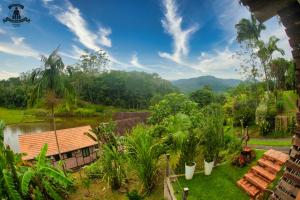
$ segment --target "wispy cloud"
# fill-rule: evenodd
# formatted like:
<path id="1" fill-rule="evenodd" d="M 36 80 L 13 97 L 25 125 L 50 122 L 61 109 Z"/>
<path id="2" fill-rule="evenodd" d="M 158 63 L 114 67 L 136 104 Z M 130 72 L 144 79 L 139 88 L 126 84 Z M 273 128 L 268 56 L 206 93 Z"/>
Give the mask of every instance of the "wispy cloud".
<path id="1" fill-rule="evenodd" d="M 159 52 L 159 56 L 169 59 L 177 63 L 182 63 L 183 61 L 182 62 L 183 57 L 187 55 L 189 51 L 188 43 L 190 38 L 192 34 L 198 30 L 198 25 L 194 25 L 184 30 L 182 27 L 182 20 L 183 22 L 182 16 L 179 15 L 177 6 L 175 0 L 163 0 L 164 12 L 164 19 L 162 19 L 162 25 L 164 29 L 168 34 L 172 36 L 173 40 L 173 52 L 172 54 L 164 52 Z"/>
<path id="2" fill-rule="evenodd" d="M 68 1 L 66 1 L 65 5 L 61 7 L 54 5 L 48 3 L 53 1 L 44 0 L 44 4 L 50 9 L 50 11 L 60 23 L 66 26 L 76 37 L 81 44 L 87 48 L 96 51 L 103 48 L 101 46 L 107 47 L 111 47 L 111 39 L 108 37 L 111 33 L 111 29 L 109 28 L 100 27 L 98 33 L 95 32 L 88 28 L 88 24 L 82 15 L 79 9 L 75 7 Z"/>
<path id="3" fill-rule="evenodd" d="M 136 53 L 135 52 L 132 56 L 130 63 L 133 64 L 131 65 L 137 68 L 143 69 L 147 69 L 147 67 L 146 67 L 140 63 L 138 57 Z"/>
<path id="4" fill-rule="evenodd" d="M 3 70 L 1 70 L 0 73 L 0 80 L 2 80 L 5 79 L 3 80 L 13 77 L 17 77 L 20 75 L 18 73 L 10 72 Z"/>
<path id="5" fill-rule="evenodd" d="M 25 43 L 25 38 L 23 37 L 11 37 L 11 42 L 0 42 L 0 52 L 6 53 L 8 54 L 20 56 L 27 57 L 32 57 L 38 59 L 40 54 L 37 50 L 34 49 L 29 45 Z"/>

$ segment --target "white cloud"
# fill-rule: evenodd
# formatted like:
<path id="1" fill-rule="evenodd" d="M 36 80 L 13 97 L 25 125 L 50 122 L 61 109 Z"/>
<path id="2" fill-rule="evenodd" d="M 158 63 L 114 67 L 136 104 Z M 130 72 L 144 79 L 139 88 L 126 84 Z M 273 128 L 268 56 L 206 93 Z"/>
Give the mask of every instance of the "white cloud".
<path id="1" fill-rule="evenodd" d="M 198 62 L 192 65 L 191 66 L 195 69 L 201 69 L 203 73 L 209 74 L 213 74 L 218 73 L 227 72 L 235 68 L 238 68 L 239 64 L 240 64 L 238 59 L 234 56 L 234 52 L 226 48 L 226 49 L 221 51 L 216 49 L 214 53 L 201 53 L 201 54 L 198 58 Z"/>
<path id="2" fill-rule="evenodd" d="M 178 9 L 175 0 L 163 0 L 163 4 L 165 9 L 164 14 L 164 19 L 161 21 L 164 29 L 168 34 L 172 36 L 173 40 L 173 52 L 172 54 L 164 52 L 159 52 L 159 56 L 169 59 L 177 63 L 182 63 L 183 61 L 182 62 L 183 57 L 187 55 L 189 51 L 188 43 L 190 38 L 192 34 L 198 30 L 198 25 L 194 25 L 190 27 L 185 30 L 182 29 L 182 18 L 178 13 Z"/>
<path id="3" fill-rule="evenodd" d="M 139 61 L 138 57 L 136 53 L 135 52 L 132 56 L 130 63 L 135 67 L 142 69 L 145 69 L 148 68 L 143 65 L 139 63 Z"/>
<path id="4" fill-rule="evenodd" d="M 12 77 L 17 77 L 20 75 L 18 73 L 10 72 L 3 70 L 1 70 L 0 73 L 0 80 L 4 80 L 3 79 L 5 80 Z"/>
<path id="5" fill-rule="evenodd" d="M 39 52 L 24 42 L 25 38 L 23 37 L 11 37 L 11 42 L 0 42 L 0 52 L 1 52 L 14 55 L 26 57 L 32 57 L 38 59 L 39 59 Z"/>
<path id="6" fill-rule="evenodd" d="M 68 1 L 66 1 L 65 8 L 63 8 L 53 5 L 49 5 L 50 0 L 44 0 L 44 4 L 49 8 L 51 12 L 59 22 L 66 26 L 77 38 L 80 43 L 87 48 L 91 49 L 95 51 L 101 49 L 101 46 L 111 47 L 111 41 L 108 37 L 111 33 L 111 29 L 107 28 L 100 27 L 99 30 L 98 34 L 89 29 L 87 23 L 83 17 L 79 9 L 75 7 Z"/>
<path id="7" fill-rule="evenodd" d="M 246 7 L 239 4 L 239 1 L 233 0 L 235 1 L 229 0 L 224 0 L 220 1 L 218 0 L 214 0 L 212 4 L 214 6 L 212 6 L 215 12 L 218 22 L 221 26 L 221 28 L 229 35 L 227 36 L 231 38 L 236 35 L 235 24 L 237 24 L 241 18 L 248 18 L 250 17 L 250 13 Z"/>
<path id="8" fill-rule="evenodd" d="M 109 28 L 100 28 L 99 31 L 100 38 L 98 39 L 100 39 L 100 43 L 104 45 L 104 46 L 111 47 L 112 45 L 111 39 L 108 37 L 111 33 L 111 29 Z"/>

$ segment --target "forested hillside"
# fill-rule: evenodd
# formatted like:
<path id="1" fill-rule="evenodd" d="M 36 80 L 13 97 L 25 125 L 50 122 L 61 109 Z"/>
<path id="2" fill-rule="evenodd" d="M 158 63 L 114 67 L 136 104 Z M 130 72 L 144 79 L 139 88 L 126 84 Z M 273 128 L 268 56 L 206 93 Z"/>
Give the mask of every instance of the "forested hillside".
<path id="1" fill-rule="evenodd" d="M 172 82 L 174 86 L 178 87 L 181 91 L 185 93 L 189 93 L 201 88 L 203 88 L 203 86 L 209 86 L 213 91 L 217 92 L 221 92 L 226 90 L 229 88 L 237 86 L 241 81 L 236 79 L 225 79 L 217 78 L 213 76 L 199 76 L 201 77 L 186 79 L 182 79 L 176 80 Z"/>

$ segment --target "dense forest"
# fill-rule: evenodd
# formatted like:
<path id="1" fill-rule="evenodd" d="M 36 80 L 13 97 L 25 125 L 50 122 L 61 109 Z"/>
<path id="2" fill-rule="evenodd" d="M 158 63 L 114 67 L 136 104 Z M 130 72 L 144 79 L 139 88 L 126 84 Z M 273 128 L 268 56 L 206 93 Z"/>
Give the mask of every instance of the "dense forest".
<path id="1" fill-rule="evenodd" d="M 75 105 L 82 101 L 95 104 L 114 106 L 123 108 L 138 109 L 144 109 L 157 102 L 166 94 L 177 91 L 177 89 L 168 81 L 163 79 L 157 74 L 151 74 L 136 71 L 130 72 L 110 70 L 106 69 L 107 64 L 105 59 L 105 53 L 100 51 L 82 56 L 80 62 L 72 66 L 64 67 L 61 73 L 62 82 L 71 87 L 75 97 Z M 29 106 L 31 95 L 34 90 L 35 84 L 33 80 L 35 73 L 40 69 L 36 69 L 31 72 L 22 73 L 20 77 L 0 81 L 0 106 L 10 108 L 24 108 Z M 43 98 L 40 98 L 34 106 L 42 106 Z"/>

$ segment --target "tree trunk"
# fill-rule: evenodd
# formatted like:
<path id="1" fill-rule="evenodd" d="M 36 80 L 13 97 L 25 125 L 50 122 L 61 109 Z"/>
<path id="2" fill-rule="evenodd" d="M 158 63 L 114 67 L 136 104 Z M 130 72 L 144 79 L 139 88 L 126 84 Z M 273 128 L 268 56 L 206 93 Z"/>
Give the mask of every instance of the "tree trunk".
<path id="1" fill-rule="evenodd" d="M 58 140 L 56 129 L 56 125 L 54 111 L 54 106 L 52 105 L 51 109 L 52 115 L 53 129 L 55 137 L 57 148 L 60 160 L 61 160 L 63 159 L 61 153 Z M 65 169 L 64 162 L 62 166 L 63 167 L 64 175 L 65 173 Z"/>

